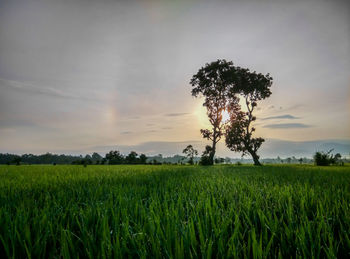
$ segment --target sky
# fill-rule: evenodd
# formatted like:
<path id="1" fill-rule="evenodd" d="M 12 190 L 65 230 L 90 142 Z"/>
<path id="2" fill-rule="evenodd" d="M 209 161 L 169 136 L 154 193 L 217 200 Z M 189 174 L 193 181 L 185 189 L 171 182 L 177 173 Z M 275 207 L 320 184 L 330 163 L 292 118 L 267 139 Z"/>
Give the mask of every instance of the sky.
<path id="1" fill-rule="evenodd" d="M 279 149 L 270 143 L 330 143 L 346 144 L 345 150 L 350 147 L 350 4 L 345 1 L 194 1 L 177 0 L 169 1 L 136 0 L 126 1 L 57 1 L 6 0 L 0 2 L 0 152 L 25 153 L 37 154 L 46 152 L 74 154 L 91 152 L 95 150 L 103 153 L 111 149 L 135 150 L 153 154 L 163 153 L 168 154 L 180 153 L 188 142 L 201 149 L 207 142 L 201 138 L 200 129 L 209 126 L 202 99 L 191 97 L 190 78 L 206 63 L 221 59 L 232 61 L 236 65 L 264 74 L 269 73 L 274 78 L 271 97 L 258 103 L 256 135 L 266 138 L 269 144 L 262 147 L 263 156 L 271 156 L 289 148 Z M 221 142 L 218 151 L 219 155 L 234 156 Z"/>

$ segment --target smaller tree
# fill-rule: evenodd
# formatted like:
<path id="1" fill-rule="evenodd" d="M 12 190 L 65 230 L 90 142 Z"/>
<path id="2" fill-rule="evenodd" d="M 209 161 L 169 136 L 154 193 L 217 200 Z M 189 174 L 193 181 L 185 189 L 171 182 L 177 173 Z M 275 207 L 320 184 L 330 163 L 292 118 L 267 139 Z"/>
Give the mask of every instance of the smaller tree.
<path id="1" fill-rule="evenodd" d="M 194 149 L 192 145 L 188 145 L 183 151 L 184 155 L 185 153 L 186 155 L 189 159 L 189 164 L 193 165 L 194 163 L 194 156 L 197 155 L 198 155 L 198 151 Z"/>
<path id="2" fill-rule="evenodd" d="M 216 158 L 215 158 L 214 162 L 215 160 L 215 164 L 221 164 L 225 162 L 225 159 L 223 158 L 218 157 Z"/>
<path id="3" fill-rule="evenodd" d="M 131 151 L 125 158 L 125 162 L 128 164 L 137 164 L 138 160 L 137 156 L 139 155 L 134 151 Z"/>
<path id="4" fill-rule="evenodd" d="M 91 157 L 93 162 L 95 162 L 95 164 L 100 164 L 98 163 L 102 160 L 102 156 L 96 152 L 94 152 Z"/>
<path id="5" fill-rule="evenodd" d="M 235 76 L 235 87 L 231 89 L 238 94 L 244 100 L 246 112 L 242 111 L 240 106 L 237 100 L 232 99 L 233 101 L 228 106 L 228 111 L 230 114 L 230 118 L 228 126 L 226 127 L 225 140 L 227 147 L 233 151 L 238 152 L 242 152 L 244 156 L 247 152 L 251 155 L 254 161 L 254 165 L 261 165 L 257 153 L 258 150 L 264 141 L 264 139 L 260 137 L 256 138 L 253 137 L 253 133 L 255 129 L 252 125 L 257 118 L 252 114 L 257 106 L 257 101 L 259 101 L 269 97 L 271 94 L 270 88 L 272 84 L 272 77 L 268 74 L 264 75 L 259 73 L 249 71 L 249 69 L 237 68 Z"/>
<path id="6" fill-rule="evenodd" d="M 146 164 L 147 158 L 148 157 L 144 154 L 141 154 L 139 158 L 140 162 L 140 164 Z"/>
<path id="7" fill-rule="evenodd" d="M 13 163 L 15 163 L 18 167 L 20 165 L 21 161 L 22 160 L 20 156 L 15 156 L 14 160 L 13 158 Z"/>
<path id="8" fill-rule="evenodd" d="M 212 147 L 208 145 L 205 148 L 205 149 L 202 154 L 201 158 L 199 162 L 200 165 L 212 165 L 211 159 L 210 155 L 212 151 Z"/>
<path id="9" fill-rule="evenodd" d="M 322 166 L 328 166 L 332 164 L 334 165 L 339 163 L 339 161 L 341 157 L 342 156 L 338 153 L 335 155 L 334 155 L 330 153 L 334 150 L 332 149 L 327 152 L 316 152 L 314 156 L 314 161 L 315 165 Z"/>
<path id="10" fill-rule="evenodd" d="M 118 151 L 111 151 L 105 155 L 107 156 L 105 157 L 109 164 L 122 164 L 124 162 L 124 158 L 122 154 Z"/>

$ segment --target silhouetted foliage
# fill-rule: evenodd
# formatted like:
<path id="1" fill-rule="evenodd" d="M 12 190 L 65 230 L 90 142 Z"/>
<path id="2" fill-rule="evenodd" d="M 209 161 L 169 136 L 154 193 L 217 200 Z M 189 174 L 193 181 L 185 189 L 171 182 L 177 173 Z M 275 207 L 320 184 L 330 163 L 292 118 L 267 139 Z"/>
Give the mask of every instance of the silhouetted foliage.
<path id="1" fill-rule="evenodd" d="M 198 155 L 198 151 L 194 149 L 192 145 L 188 145 L 183 151 L 184 155 L 185 153 L 188 158 L 189 158 L 188 163 L 192 165 L 194 164 L 194 156 L 197 155 Z"/>
<path id="2" fill-rule="evenodd" d="M 28 154 L 24 154 L 20 156 L 22 165 L 23 164 L 54 164 L 52 163 L 61 164 L 70 164 L 74 161 L 82 159 L 82 157 L 80 156 L 64 155 L 63 154 L 59 155 L 55 154 L 47 153 L 46 154 L 38 155 Z M 9 154 L 0 154 L 0 164 L 9 164 L 14 163 L 13 159 L 19 155 Z"/>
<path id="3" fill-rule="evenodd" d="M 134 151 L 131 151 L 125 158 L 125 163 L 128 164 L 137 164 L 139 163 L 139 159 L 137 158 L 138 154 Z"/>
<path id="4" fill-rule="evenodd" d="M 94 152 L 91 157 L 93 163 L 98 164 L 100 164 L 101 159 L 102 161 L 102 156 L 99 154 L 95 152 Z"/>
<path id="5" fill-rule="evenodd" d="M 139 158 L 140 162 L 140 164 L 146 164 L 147 160 L 147 156 L 145 154 L 141 154 Z"/>
<path id="6" fill-rule="evenodd" d="M 255 165 L 261 165 L 259 161 L 259 156 L 257 155 L 257 151 L 265 140 L 259 137 L 257 138 L 253 138 L 253 133 L 256 129 L 251 125 L 257 118 L 252 114 L 257 105 L 257 101 L 264 99 L 270 96 L 271 94 L 270 88 L 272 84 L 272 78 L 269 74 L 265 75 L 255 72 L 251 72 L 247 69 L 235 67 L 234 71 L 234 75 L 231 82 L 233 86 L 231 90 L 243 99 L 246 106 L 246 112 L 243 112 L 239 104 L 236 99 L 228 104 L 227 109 L 230 115 L 230 119 L 225 132 L 225 141 L 228 148 L 236 152 L 242 152 L 243 156 L 249 153 L 252 157 Z"/>
<path id="7" fill-rule="evenodd" d="M 342 164 L 342 161 L 340 161 L 341 157 L 342 156 L 338 153 L 334 155 L 330 153 L 334 150 L 332 149 L 327 152 L 316 152 L 314 156 L 314 161 L 315 165 L 322 166 L 327 166 L 337 164 Z"/>
<path id="8" fill-rule="evenodd" d="M 199 162 L 200 165 L 211 165 L 213 164 L 211 160 L 210 155 L 212 151 L 212 147 L 208 145 L 205 148 L 205 149 L 202 154 L 201 158 Z"/>
<path id="9" fill-rule="evenodd" d="M 13 158 L 13 163 L 17 164 L 15 165 L 20 165 L 21 159 L 21 157 L 19 156 L 15 156 L 14 160 Z"/>
<path id="10" fill-rule="evenodd" d="M 190 82 L 192 86 L 192 96 L 196 97 L 201 96 L 205 97 L 203 105 L 207 109 L 207 113 L 212 129 L 201 129 L 202 137 L 212 141 L 211 151 L 208 157 L 209 161 L 209 164 L 213 164 L 216 150 L 216 145 L 224 134 L 224 124 L 222 121 L 222 113 L 226 108 L 226 104 L 233 102 L 237 102 L 235 92 L 231 90 L 234 86 L 232 84 L 235 74 L 235 68 L 232 62 L 228 62 L 225 60 L 218 60 L 214 62 L 208 63 L 197 72 L 192 78 Z"/>
<path id="11" fill-rule="evenodd" d="M 108 164 L 112 164 L 110 165 L 117 164 L 123 164 L 124 162 L 124 156 L 118 151 L 109 151 L 111 152 L 107 153 L 105 157 L 108 162 Z"/>
<path id="12" fill-rule="evenodd" d="M 214 160 L 215 164 L 220 164 L 225 162 L 225 159 L 223 158 L 217 157 L 219 158 L 215 158 Z"/>

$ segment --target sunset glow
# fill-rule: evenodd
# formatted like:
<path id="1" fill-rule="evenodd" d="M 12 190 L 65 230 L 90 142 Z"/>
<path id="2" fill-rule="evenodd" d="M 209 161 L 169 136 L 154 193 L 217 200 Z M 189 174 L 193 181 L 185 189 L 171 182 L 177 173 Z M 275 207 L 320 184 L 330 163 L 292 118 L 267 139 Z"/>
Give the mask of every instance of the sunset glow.
<path id="1" fill-rule="evenodd" d="M 220 59 L 232 60 L 235 66 L 245 67 L 263 74 L 270 73 L 273 78 L 272 95 L 267 99 L 260 102 L 254 111 L 257 117 L 255 124 L 257 135 L 269 140 L 298 142 L 319 141 L 331 143 L 350 139 L 349 85 L 350 58 L 348 49 L 350 36 L 348 28 L 349 14 L 345 5 L 336 1 L 319 1 L 316 12 L 313 2 L 295 1 L 270 2 L 230 1 L 183 1 L 147 1 L 143 3 L 124 1 L 108 1 L 104 4 L 81 1 L 46 2 L 13 0 L 0 3 L 0 152 L 29 153 L 72 153 L 79 154 L 96 150 L 102 153 L 123 146 L 127 151 L 156 143 L 173 147 L 168 153 L 179 153 L 183 150 L 173 143 L 198 143 L 198 147 L 205 146 L 209 142 L 201 136 L 200 129 L 211 128 L 202 99 L 193 98 L 189 81 L 194 73 L 204 64 Z M 220 155 L 229 156 L 233 153 L 221 141 L 222 147 L 217 148 Z M 223 123 L 229 119 L 227 112 L 223 112 Z"/>

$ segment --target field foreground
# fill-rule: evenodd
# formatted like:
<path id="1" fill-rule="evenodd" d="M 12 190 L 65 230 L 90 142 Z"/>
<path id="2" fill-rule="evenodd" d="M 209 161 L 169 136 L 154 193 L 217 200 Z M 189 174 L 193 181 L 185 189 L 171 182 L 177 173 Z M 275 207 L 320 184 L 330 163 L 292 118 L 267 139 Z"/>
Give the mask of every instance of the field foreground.
<path id="1" fill-rule="evenodd" d="M 0 166 L 0 257 L 28 258 L 77 258 L 126 257 L 179 258 L 216 257 L 237 258 L 252 257 L 256 258 L 277 257 L 327 257 L 350 258 L 350 167 L 276 166 L 253 167 L 249 166 L 218 166 L 210 167 L 188 166 L 76 166 L 32 166 Z"/>

